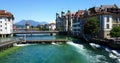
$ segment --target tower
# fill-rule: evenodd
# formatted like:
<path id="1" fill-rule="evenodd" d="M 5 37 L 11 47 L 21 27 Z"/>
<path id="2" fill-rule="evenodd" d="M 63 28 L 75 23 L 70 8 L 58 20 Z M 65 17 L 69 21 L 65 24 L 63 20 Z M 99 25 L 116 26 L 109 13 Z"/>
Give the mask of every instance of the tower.
<path id="1" fill-rule="evenodd" d="M 25 27 L 26 25 L 26 29 L 27 31 L 30 27 L 30 26 L 29 22 L 26 22 Z"/>

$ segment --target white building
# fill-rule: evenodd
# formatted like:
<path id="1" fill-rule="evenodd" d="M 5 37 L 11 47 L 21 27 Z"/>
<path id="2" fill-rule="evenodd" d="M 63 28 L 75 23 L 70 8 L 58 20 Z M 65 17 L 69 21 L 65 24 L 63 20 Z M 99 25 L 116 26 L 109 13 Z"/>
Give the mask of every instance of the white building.
<path id="1" fill-rule="evenodd" d="M 12 14 L 9 12 L 4 11 L 6 10 L 0 10 L 0 35 L 1 37 L 12 36 L 13 30 L 13 22 L 14 18 Z"/>
<path id="2" fill-rule="evenodd" d="M 100 19 L 100 37 L 103 38 L 110 38 L 111 37 L 110 34 L 110 30 L 115 26 L 120 26 L 120 16 L 117 14 L 105 13 L 101 15 L 99 15 Z"/>
<path id="3" fill-rule="evenodd" d="M 120 8 L 119 8 L 115 5 L 101 5 L 101 7 L 96 7 L 90 8 L 90 9 L 86 11 L 87 10 L 82 11 L 84 10 L 80 10 L 77 12 L 76 13 L 74 17 L 73 23 L 72 26 L 73 24 L 72 28 L 72 32 L 74 36 L 78 36 L 79 37 L 84 34 L 83 28 L 85 28 L 83 26 L 86 22 L 87 24 L 87 19 L 90 18 L 94 17 L 98 19 L 100 28 L 100 30 L 98 34 L 98 37 L 101 38 L 107 38 L 107 39 L 111 38 L 110 34 L 110 30 L 115 26 L 120 26 Z"/>
<path id="4" fill-rule="evenodd" d="M 56 26 L 55 23 L 51 23 L 50 25 L 49 23 L 49 30 L 56 30 Z"/>
<path id="5" fill-rule="evenodd" d="M 100 26 L 100 30 L 99 37 L 102 38 L 107 38 L 107 39 L 111 38 L 110 34 L 110 30 L 115 26 L 120 26 L 120 9 L 117 5 L 113 4 L 115 5 L 102 5 L 99 7 L 94 7 L 89 9 L 90 13 L 90 15 L 94 16 L 92 17 L 97 17 L 99 20 Z"/>

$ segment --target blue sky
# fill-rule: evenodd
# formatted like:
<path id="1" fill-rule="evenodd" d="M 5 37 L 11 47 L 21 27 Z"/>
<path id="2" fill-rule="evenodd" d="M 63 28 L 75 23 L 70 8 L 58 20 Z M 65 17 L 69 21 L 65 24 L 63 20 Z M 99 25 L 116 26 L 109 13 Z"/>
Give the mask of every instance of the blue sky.
<path id="1" fill-rule="evenodd" d="M 110 5 L 117 4 L 120 8 L 120 0 L 0 0 L 0 9 L 2 10 L 6 10 L 10 12 L 14 15 L 15 19 L 14 21 L 15 23 L 19 21 L 24 19 L 27 20 L 43 21 L 49 22 L 55 20 L 55 16 L 56 12 L 61 13 L 59 12 L 63 11 L 67 12 L 67 10 L 71 10 L 71 12 L 76 12 L 77 10 L 84 9 L 82 10 L 87 9 L 90 7 L 104 5 Z"/>

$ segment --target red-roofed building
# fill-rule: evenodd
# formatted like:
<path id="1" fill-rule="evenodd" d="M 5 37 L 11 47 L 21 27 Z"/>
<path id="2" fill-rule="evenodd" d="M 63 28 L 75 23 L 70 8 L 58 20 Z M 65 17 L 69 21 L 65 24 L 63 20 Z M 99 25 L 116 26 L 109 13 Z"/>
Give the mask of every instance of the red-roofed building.
<path id="1" fill-rule="evenodd" d="M 11 35 L 12 37 L 13 29 L 13 23 L 14 17 L 11 13 L 4 10 L 0 10 L 0 36 L 3 37 L 10 36 Z"/>
<path id="2" fill-rule="evenodd" d="M 81 28 L 82 26 L 82 21 L 84 21 L 79 18 L 82 18 L 85 12 L 84 10 L 78 10 L 75 14 L 73 21 L 72 28 L 72 34 L 75 36 L 80 36 L 82 32 L 81 30 L 83 29 Z"/>

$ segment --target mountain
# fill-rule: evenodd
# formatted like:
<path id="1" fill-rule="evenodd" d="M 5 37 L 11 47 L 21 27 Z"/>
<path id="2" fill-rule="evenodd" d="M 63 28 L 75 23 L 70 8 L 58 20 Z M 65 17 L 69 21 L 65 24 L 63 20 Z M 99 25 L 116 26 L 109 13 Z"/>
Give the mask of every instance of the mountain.
<path id="1" fill-rule="evenodd" d="M 25 26 L 25 23 L 28 22 L 30 23 L 30 26 L 36 26 L 40 24 L 48 24 L 48 23 L 44 21 L 40 22 L 32 20 L 22 20 L 14 24 L 17 25 Z"/>

